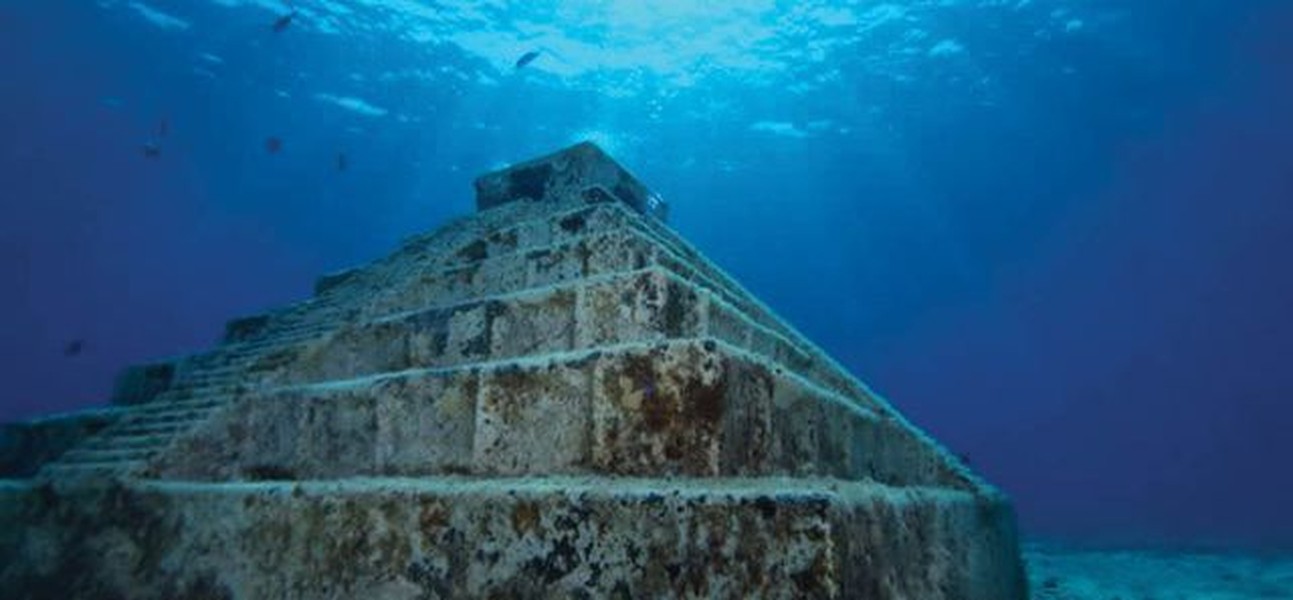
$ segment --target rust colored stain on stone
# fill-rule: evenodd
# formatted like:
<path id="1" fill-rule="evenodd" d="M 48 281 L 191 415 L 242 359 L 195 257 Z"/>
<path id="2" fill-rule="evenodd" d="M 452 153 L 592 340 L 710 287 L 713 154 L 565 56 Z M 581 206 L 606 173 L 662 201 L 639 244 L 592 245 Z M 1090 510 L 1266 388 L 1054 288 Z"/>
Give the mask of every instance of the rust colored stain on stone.
<path id="1" fill-rule="evenodd" d="M 512 524 L 514 532 L 518 535 L 523 535 L 537 530 L 540 519 L 540 509 L 536 503 L 523 501 L 517 503 L 514 507 L 512 513 Z"/>
<path id="2" fill-rule="evenodd" d="M 419 507 L 418 525 L 421 532 L 429 534 L 434 534 L 449 525 L 450 513 L 448 506 L 442 502 L 434 500 L 424 500 Z"/>

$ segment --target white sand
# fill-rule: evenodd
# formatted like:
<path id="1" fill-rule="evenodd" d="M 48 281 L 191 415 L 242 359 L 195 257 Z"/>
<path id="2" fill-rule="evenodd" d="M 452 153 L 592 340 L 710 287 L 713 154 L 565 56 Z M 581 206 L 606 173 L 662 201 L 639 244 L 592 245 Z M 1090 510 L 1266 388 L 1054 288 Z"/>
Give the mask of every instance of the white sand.
<path id="1" fill-rule="evenodd" d="M 1258 600 L 1293 599 L 1293 554 L 1277 555 L 1255 555 L 1160 550 L 1108 550 L 1072 549 L 1050 544 L 1028 544 L 1025 548 L 1033 600 Z"/>

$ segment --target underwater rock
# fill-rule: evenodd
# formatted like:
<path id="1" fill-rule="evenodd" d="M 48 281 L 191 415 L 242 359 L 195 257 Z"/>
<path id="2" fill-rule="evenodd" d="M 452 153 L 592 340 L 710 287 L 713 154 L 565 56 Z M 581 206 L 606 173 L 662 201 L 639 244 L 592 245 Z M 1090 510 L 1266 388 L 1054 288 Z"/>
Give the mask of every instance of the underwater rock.
<path id="1" fill-rule="evenodd" d="M 34 476 L 42 465 L 56 459 L 72 447 L 110 425 L 121 415 L 120 410 L 104 409 L 61 415 L 56 415 L 25 422 L 0 425 L 0 478 L 28 478 Z"/>
<path id="2" fill-rule="evenodd" d="M 181 359 L 127 370 L 118 387 L 119 417 L 0 488 L 0 589 L 22 590 L 17 597 L 252 598 L 718 597 L 1021 600 L 1027 595 L 1012 509 L 1006 500 L 663 224 L 665 204 L 595 146 L 585 144 L 482 177 L 476 182 L 478 213 L 406 241 L 384 260 L 320 278 L 313 298 L 231 322 L 219 347 Z"/>

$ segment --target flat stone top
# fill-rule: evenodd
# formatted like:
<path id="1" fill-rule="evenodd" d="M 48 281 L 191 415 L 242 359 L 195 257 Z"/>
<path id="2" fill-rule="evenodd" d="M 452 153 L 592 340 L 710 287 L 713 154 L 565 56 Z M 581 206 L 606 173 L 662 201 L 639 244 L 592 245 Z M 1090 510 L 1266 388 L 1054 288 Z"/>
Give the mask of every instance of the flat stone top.
<path id="1" fill-rule="evenodd" d="M 668 207 L 660 197 L 652 192 L 596 145 L 590 142 L 583 142 L 552 154 L 537 158 L 480 176 L 475 182 L 478 212 L 516 201 L 540 202 L 568 200 L 574 197 L 581 197 L 588 202 L 622 202 L 642 214 L 653 216 L 663 221 L 667 218 Z"/>

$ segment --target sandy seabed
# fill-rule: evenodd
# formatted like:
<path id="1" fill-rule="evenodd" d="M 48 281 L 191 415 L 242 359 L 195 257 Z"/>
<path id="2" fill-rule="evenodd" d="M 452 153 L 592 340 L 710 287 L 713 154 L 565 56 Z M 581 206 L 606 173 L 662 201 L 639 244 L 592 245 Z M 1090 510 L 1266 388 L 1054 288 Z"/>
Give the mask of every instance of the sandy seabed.
<path id="1" fill-rule="evenodd" d="M 1099 550 L 1074 548 L 1048 543 L 1029 543 L 1024 548 L 1033 600 L 1266 600 L 1293 599 L 1293 554 L 1276 554 L 1262 555 L 1218 552 L 1176 551 L 1163 549 L 1141 550 Z"/>

